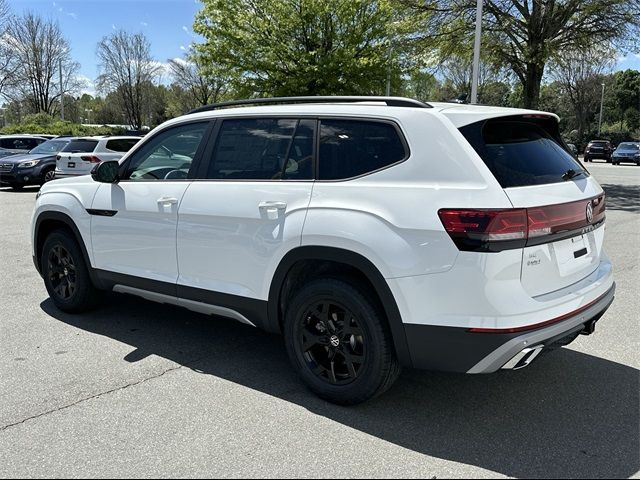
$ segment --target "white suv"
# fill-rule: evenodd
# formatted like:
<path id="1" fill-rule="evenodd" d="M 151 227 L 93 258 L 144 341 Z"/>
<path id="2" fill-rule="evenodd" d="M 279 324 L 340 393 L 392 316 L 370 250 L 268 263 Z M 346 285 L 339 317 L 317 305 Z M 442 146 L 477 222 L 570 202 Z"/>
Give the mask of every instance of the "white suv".
<path id="1" fill-rule="evenodd" d="M 342 404 L 356 404 L 381 393 L 393 383 L 402 366 L 470 373 L 487 373 L 526 366 L 541 352 L 572 342 L 579 334 L 589 334 L 614 298 L 612 266 L 603 251 L 605 211 L 603 190 L 570 153 L 559 135 L 557 116 L 544 112 L 452 104 L 426 104 L 410 99 L 378 97 L 304 98 L 255 100 L 266 105 L 231 108 L 251 101 L 212 106 L 160 125 L 119 162 L 102 162 L 90 176 L 45 184 L 38 197 L 32 223 L 34 261 L 56 306 L 67 312 L 81 312 L 94 305 L 98 290 L 112 290 L 205 313 L 225 316 L 282 335 L 292 363 L 307 385 L 321 397 Z"/>
<path id="2" fill-rule="evenodd" d="M 140 137 L 128 136 L 98 136 L 94 137 L 75 138 L 58 154 L 55 175 L 56 178 L 61 178 L 73 176 L 88 175 L 96 165 L 103 161 L 109 161 L 118 160 L 142 139 Z"/>

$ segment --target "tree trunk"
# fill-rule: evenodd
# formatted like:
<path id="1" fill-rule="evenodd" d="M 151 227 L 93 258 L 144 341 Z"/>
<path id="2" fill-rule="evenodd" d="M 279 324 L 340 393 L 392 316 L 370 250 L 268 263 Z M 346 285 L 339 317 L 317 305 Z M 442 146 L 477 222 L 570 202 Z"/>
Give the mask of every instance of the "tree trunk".
<path id="1" fill-rule="evenodd" d="M 526 63 L 526 69 L 525 84 L 523 85 L 524 95 L 524 108 L 533 109 L 537 109 L 539 104 L 541 84 L 544 71 L 544 66 L 536 63 Z"/>

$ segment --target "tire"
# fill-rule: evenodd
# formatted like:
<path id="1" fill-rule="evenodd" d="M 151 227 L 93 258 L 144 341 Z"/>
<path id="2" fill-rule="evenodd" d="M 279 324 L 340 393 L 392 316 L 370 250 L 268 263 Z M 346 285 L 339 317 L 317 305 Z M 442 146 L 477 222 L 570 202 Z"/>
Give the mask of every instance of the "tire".
<path id="1" fill-rule="evenodd" d="M 312 281 L 296 293 L 285 313 L 284 336 L 288 354 L 291 362 L 305 384 L 320 398 L 339 405 L 356 405 L 382 394 L 394 383 L 401 371 L 394 349 L 391 334 L 381 307 L 366 288 L 337 278 L 326 278 Z M 345 322 L 347 317 L 352 319 L 346 327 Z"/>
<path id="2" fill-rule="evenodd" d="M 96 304 L 99 297 L 99 292 L 92 283 L 83 254 L 75 238 L 66 230 L 57 230 L 49 234 L 44 243 L 41 261 L 41 271 L 44 279 L 45 285 L 50 297 L 58 309 L 68 313 L 80 313 L 92 309 Z"/>
<path id="3" fill-rule="evenodd" d="M 25 186 L 21 184 L 17 184 L 13 183 L 15 184 L 10 184 L 10 187 L 15 191 L 21 191 L 24 187 Z"/>
<path id="4" fill-rule="evenodd" d="M 55 168 L 48 168 L 42 172 L 40 183 L 41 186 L 50 181 L 54 179 L 55 175 Z"/>

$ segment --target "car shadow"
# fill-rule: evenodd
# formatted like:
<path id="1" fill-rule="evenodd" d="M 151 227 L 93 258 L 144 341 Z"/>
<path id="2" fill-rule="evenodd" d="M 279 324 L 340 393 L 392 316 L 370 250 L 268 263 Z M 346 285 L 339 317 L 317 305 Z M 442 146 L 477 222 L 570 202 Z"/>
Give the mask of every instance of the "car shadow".
<path id="1" fill-rule="evenodd" d="M 635 213 L 640 213 L 640 185 L 634 185 L 606 184 L 600 184 L 606 193 L 606 206 L 607 210 L 617 210 Z"/>
<path id="2" fill-rule="evenodd" d="M 160 356 L 205 375 L 219 377 L 301 406 L 312 412 L 381 439 L 422 454 L 476 466 L 509 476 L 563 478 L 567 477 L 608 478 L 629 477 L 640 469 L 640 378 L 638 369 L 567 349 L 551 352 L 525 370 L 476 376 L 405 370 L 394 387 L 384 395 L 357 407 L 345 408 L 326 403 L 307 391 L 290 368 L 281 338 L 220 317 L 208 317 L 170 306 L 155 304 L 125 295 L 110 294 L 104 306 L 89 314 L 71 315 L 60 312 L 48 298 L 40 306 L 48 315 L 71 326 L 125 343 L 135 348 L 123 361 L 136 362 L 150 355 Z"/>

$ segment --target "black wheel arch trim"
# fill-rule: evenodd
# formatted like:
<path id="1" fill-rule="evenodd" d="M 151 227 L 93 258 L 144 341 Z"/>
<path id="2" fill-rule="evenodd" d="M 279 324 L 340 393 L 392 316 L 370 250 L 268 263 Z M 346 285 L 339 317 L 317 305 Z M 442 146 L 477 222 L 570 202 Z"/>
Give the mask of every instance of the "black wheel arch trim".
<path id="1" fill-rule="evenodd" d="M 103 288 L 102 282 L 91 264 L 89 255 L 81 233 L 71 217 L 64 213 L 55 211 L 46 211 L 39 214 L 35 222 L 34 234 L 33 238 L 35 255 L 33 259 L 37 270 L 42 277 L 41 264 L 42 253 L 39 243 L 40 231 L 43 223 L 50 221 L 61 223 L 71 231 L 80 247 L 88 272 L 93 284 L 97 288 Z"/>
<path id="2" fill-rule="evenodd" d="M 278 266 L 272 280 L 269 293 L 268 306 L 268 323 L 265 328 L 272 333 L 281 333 L 281 323 L 280 300 L 286 278 L 292 267 L 299 261 L 328 261 L 345 264 L 358 270 L 366 277 L 373 286 L 383 306 L 389 325 L 398 359 L 403 366 L 409 367 L 413 366 L 405 331 L 405 327 L 397 304 L 388 284 L 376 266 L 363 256 L 355 252 L 340 248 L 321 246 L 301 246 L 292 250 L 285 255 Z"/>

